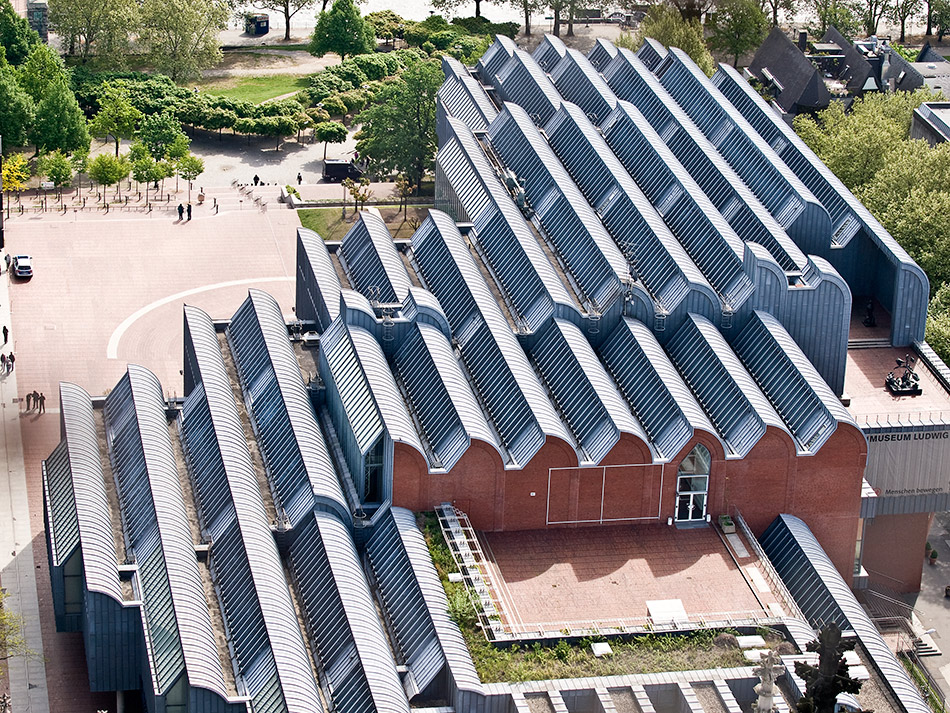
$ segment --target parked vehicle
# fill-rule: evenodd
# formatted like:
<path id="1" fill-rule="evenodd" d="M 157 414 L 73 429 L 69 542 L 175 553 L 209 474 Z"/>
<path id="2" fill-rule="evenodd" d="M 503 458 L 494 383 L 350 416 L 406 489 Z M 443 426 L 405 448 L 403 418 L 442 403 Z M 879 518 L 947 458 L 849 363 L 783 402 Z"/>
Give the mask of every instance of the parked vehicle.
<path id="1" fill-rule="evenodd" d="M 12 262 L 12 270 L 14 275 L 19 278 L 28 279 L 33 276 L 33 268 L 32 257 L 27 255 L 18 255 L 13 257 Z"/>
<path id="2" fill-rule="evenodd" d="M 351 161 L 339 159 L 326 159 L 324 163 L 322 175 L 323 180 L 329 182 L 340 182 L 348 178 L 356 180 L 360 179 L 364 174 L 364 170 Z"/>

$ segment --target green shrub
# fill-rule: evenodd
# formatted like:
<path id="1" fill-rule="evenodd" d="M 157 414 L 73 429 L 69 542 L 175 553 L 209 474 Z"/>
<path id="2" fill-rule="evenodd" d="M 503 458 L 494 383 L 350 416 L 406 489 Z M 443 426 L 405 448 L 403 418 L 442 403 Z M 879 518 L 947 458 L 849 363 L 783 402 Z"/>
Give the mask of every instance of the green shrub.
<path id="1" fill-rule="evenodd" d="M 368 101 L 368 93 L 360 89 L 354 89 L 338 95 L 345 106 L 347 114 L 359 111 L 367 105 Z"/>
<path id="2" fill-rule="evenodd" d="M 468 34 L 486 36 L 493 38 L 499 34 L 514 39 L 520 27 L 518 23 L 511 22 L 501 23 L 492 23 L 483 17 L 471 17 L 467 18 L 457 18 L 453 19 L 452 24 L 465 30 Z"/>
<path id="3" fill-rule="evenodd" d="M 429 36 L 429 40 L 438 50 L 445 50 L 460 38 L 459 34 L 453 30 L 443 30 L 432 34 Z"/>
<path id="4" fill-rule="evenodd" d="M 365 54 L 354 56 L 348 60 L 357 66 L 362 72 L 368 80 L 379 80 L 391 74 L 388 64 L 381 54 Z"/>
<path id="5" fill-rule="evenodd" d="M 306 110 L 306 113 L 315 124 L 327 121 L 329 121 L 330 117 L 329 112 L 321 107 L 313 107 Z"/>
<path id="6" fill-rule="evenodd" d="M 435 46 L 431 41 L 427 41 L 422 44 L 421 49 L 426 52 L 429 57 L 437 50 Z"/>
<path id="7" fill-rule="evenodd" d="M 362 71 L 358 65 L 354 63 L 352 57 L 341 64 L 328 68 L 324 72 L 333 74 L 340 78 L 345 84 L 347 88 L 358 88 L 368 79 L 366 74 Z"/>

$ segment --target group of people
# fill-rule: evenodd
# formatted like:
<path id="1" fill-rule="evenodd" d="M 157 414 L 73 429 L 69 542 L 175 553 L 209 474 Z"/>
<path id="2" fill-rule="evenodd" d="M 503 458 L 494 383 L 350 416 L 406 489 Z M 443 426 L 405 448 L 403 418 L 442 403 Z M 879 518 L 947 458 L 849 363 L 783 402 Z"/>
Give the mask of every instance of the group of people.
<path id="1" fill-rule="evenodd" d="M 4 353 L 0 354 L 0 373 L 6 374 L 14 370 L 15 362 L 15 356 L 12 351 L 8 356 Z"/>
<path id="2" fill-rule="evenodd" d="M 260 176 L 256 174 L 252 178 L 254 186 L 263 185 Z M 301 185 L 303 180 L 302 173 L 298 172 L 296 179 L 298 186 Z"/>
<path id="3" fill-rule="evenodd" d="M 187 213 L 187 219 L 189 222 L 192 218 L 192 204 L 189 202 L 186 207 L 180 203 L 177 208 L 179 218 L 181 222 L 186 211 Z"/>
<path id="4" fill-rule="evenodd" d="M 45 407 L 46 397 L 42 392 L 38 392 L 35 390 L 26 394 L 26 407 L 28 411 L 36 408 L 39 414 L 45 413 Z"/>

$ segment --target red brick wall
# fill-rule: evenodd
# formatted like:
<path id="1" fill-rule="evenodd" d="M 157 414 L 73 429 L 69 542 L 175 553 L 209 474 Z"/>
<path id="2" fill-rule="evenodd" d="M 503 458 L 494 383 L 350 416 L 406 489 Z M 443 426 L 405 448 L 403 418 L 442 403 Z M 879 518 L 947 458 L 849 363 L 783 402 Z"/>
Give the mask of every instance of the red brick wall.
<path id="1" fill-rule="evenodd" d="M 639 439 L 626 433 L 603 461 L 603 465 L 643 464 L 626 468 L 578 468 L 576 451 L 567 443 L 552 437 L 522 470 L 505 470 L 498 452 L 490 445 L 476 440 L 449 474 L 428 474 L 422 455 L 406 445 L 395 443 L 394 504 L 416 510 L 427 510 L 447 500 L 466 512 L 476 528 L 484 530 L 516 530 L 545 528 L 550 521 L 600 521 L 602 502 L 604 520 L 643 518 L 664 520 L 675 513 L 677 469 L 680 461 L 698 442 L 708 447 L 712 457 L 708 511 L 713 518 L 737 506 L 756 535 L 761 534 L 780 512 L 798 516 L 808 524 L 847 582 L 851 579 L 860 505 L 861 479 L 866 459 L 866 442 L 859 430 L 841 424 L 817 455 L 797 457 L 794 444 L 786 432 L 771 427 L 745 458 L 726 461 L 721 443 L 714 435 L 698 431 L 677 456 L 665 466 L 652 465 L 648 447 Z M 549 468 L 551 487 L 548 496 Z"/>
<path id="2" fill-rule="evenodd" d="M 863 558 L 862 562 L 871 580 L 900 592 L 915 592 L 920 590 L 927 537 L 933 515 L 929 513 L 899 515 L 882 515 L 866 521 Z M 937 548 L 939 557 L 950 558 L 942 541 L 933 543 Z"/>

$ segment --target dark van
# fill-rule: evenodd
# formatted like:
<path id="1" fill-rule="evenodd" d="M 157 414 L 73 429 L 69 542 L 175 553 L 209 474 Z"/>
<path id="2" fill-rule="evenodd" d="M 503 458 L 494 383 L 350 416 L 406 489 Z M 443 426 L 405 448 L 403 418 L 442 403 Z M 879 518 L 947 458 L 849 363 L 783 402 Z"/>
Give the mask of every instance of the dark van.
<path id="1" fill-rule="evenodd" d="M 340 182 L 348 178 L 356 180 L 360 179 L 363 175 L 363 170 L 351 161 L 339 159 L 326 159 L 324 163 L 322 175 L 323 180 L 329 182 Z"/>

